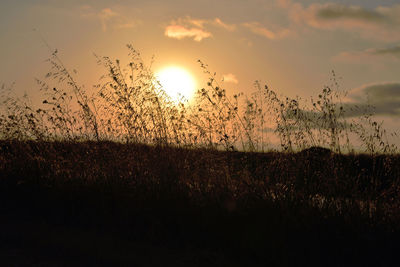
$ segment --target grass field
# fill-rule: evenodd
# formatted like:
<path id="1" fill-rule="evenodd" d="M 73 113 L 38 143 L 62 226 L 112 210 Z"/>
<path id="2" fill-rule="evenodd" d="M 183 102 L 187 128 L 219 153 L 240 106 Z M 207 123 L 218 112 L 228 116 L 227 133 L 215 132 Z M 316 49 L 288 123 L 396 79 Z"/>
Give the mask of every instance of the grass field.
<path id="1" fill-rule="evenodd" d="M 296 153 L 267 153 L 227 152 L 203 149 L 186 149 L 105 142 L 40 142 L 2 141 L 0 150 L 1 198 L 1 226 L 0 231 L 2 263 L 7 266 L 85 266 L 89 265 L 124 266 L 398 266 L 400 208 L 398 196 L 400 188 L 400 156 L 339 155 L 331 153 L 317 154 L 319 150 Z"/>

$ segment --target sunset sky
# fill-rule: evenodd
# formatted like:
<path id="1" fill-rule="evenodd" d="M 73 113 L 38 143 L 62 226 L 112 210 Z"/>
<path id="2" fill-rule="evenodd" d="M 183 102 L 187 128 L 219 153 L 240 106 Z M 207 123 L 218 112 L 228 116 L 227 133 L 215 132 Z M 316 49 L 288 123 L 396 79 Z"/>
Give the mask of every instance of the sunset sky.
<path id="1" fill-rule="evenodd" d="M 204 87 L 207 81 L 202 74 L 198 59 L 209 65 L 210 71 L 217 72 L 219 79 L 224 79 L 223 85 L 232 92 L 252 92 L 255 79 L 265 83 L 278 92 L 293 97 L 297 95 L 307 98 L 318 93 L 325 85 L 330 85 L 331 71 L 335 71 L 339 79 L 340 88 L 349 91 L 348 101 L 355 103 L 364 103 L 367 92 L 371 103 L 393 128 L 400 115 L 400 0 L 333 0 L 329 1 L 303 0 L 273 0 L 269 1 L 255 0 L 203 0 L 199 1 L 177 0 L 119 0 L 115 1 L 101 0 L 86 1 L 30 0 L 2 0 L 0 4 L 0 60 L 0 83 L 9 84 L 14 83 L 15 91 L 35 94 L 36 87 L 33 81 L 35 77 L 40 78 L 50 69 L 46 61 L 50 53 L 41 40 L 41 36 L 56 50 L 67 67 L 78 71 L 78 80 L 88 88 L 96 82 L 104 70 L 97 65 L 94 54 L 127 60 L 126 44 L 131 44 L 141 52 L 145 61 L 149 63 L 154 54 L 155 60 L 153 67 L 155 71 L 169 65 L 177 65 L 192 73 L 197 80 L 198 88 Z"/>

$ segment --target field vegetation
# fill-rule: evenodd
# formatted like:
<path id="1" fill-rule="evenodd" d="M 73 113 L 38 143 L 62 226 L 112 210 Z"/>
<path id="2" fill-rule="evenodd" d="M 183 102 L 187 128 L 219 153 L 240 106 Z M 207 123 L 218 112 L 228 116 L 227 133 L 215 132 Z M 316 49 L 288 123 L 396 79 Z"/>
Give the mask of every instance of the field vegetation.
<path id="1" fill-rule="evenodd" d="M 2 217 L 0 235 L 3 263 L 19 266 L 120 265 L 166 266 L 396 266 L 399 262 L 396 256 L 400 239 L 400 158 L 397 147 L 388 141 L 390 136 L 367 110 L 363 117 L 352 118 L 332 73 L 332 86 L 326 86 L 317 97 L 308 101 L 281 96 L 267 86 L 255 82 L 255 93 L 248 95 L 240 94 L 229 96 L 205 63 L 198 62 L 209 78 L 206 87 L 198 90 L 194 104 L 188 105 L 184 100 L 178 105 L 169 98 L 134 48 L 128 44 L 130 61 L 125 66 L 118 60 L 97 56 L 98 63 L 106 70 L 92 94 L 76 82 L 75 74 L 65 67 L 55 51 L 49 59 L 51 69 L 44 79 L 37 81 L 43 95 L 42 105 L 34 107 L 27 96 L 17 98 L 3 85 L 0 121 L 0 196 Z M 271 142 L 279 139 L 277 146 Z"/>

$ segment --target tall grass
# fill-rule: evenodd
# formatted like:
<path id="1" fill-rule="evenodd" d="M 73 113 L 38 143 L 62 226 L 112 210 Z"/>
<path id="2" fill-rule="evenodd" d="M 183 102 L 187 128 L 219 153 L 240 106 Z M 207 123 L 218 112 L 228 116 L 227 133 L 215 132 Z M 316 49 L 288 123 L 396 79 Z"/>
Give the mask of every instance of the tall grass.
<path id="1" fill-rule="evenodd" d="M 155 77 L 150 66 L 146 66 L 139 53 L 132 45 L 128 45 L 129 62 L 125 65 L 108 57 L 96 56 L 98 63 L 105 69 L 105 73 L 94 87 L 94 94 L 90 96 L 84 86 L 78 84 L 74 75 L 65 66 L 55 50 L 48 61 L 51 68 L 42 80 L 37 79 L 43 98 L 42 104 L 39 108 L 31 104 L 27 96 L 20 98 L 10 96 L 11 88 L 2 87 L 2 100 L 3 108 L 0 118 L 0 139 L 37 140 L 45 141 L 56 140 L 110 140 L 123 142 L 194 147 L 205 147 L 229 150 L 262 151 L 275 147 L 270 141 L 274 136 L 279 138 L 282 151 L 297 151 L 313 146 L 327 147 L 336 152 L 353 152 L 356 148 L 359 152 L 376 153 L 397 153 L 397 147 L 389 143 L 384 128 L 369 114 L 352 120 L 346 117 L 346 106 L 342 101 L 344 94 L 327 85 L 316 98 L 308 102 L 298 97 L 294 99 L 279 95 L 273 90 L 256 82 L 254 93 L 249 96 L 242 94 L 229 95 L 219 83 L 216 74 L 211 72 L 206 64 L 199 61 L 200 66 L 209 78 L 205 87 L 198 90 L 192 104 L 182 101 L 178 104 L 171 100 Z M 334 85 L 338 85 L 333 72 Z M 357 148 L 352 143 L 358 143 Z"/>

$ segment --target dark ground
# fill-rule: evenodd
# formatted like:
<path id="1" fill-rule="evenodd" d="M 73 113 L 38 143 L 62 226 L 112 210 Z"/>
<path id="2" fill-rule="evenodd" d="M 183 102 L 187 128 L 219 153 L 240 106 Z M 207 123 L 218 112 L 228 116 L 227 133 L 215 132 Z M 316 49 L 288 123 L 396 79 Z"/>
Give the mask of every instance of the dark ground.
<path id="1" fill-rule="evenodd" d="M 0 153 L 0 266 L 400 266 L 398 253 L 400 246 L 398 191 L 399 160 L 397 156 L 374 158 L 365 155 L 353 156 L 326 155 L 320 156 L 299 154 L 219 152 L 204 150 L 188 150 L 107 143 L 44 143 L 2 142 Z M 309 200 L 309 195 L 322 194 L 328 199 L 343 199 L 342 209 L 338 210 L 333 201 L 317 208 Z M 376 211 L 372 216 L 367 216 L 357 204 L 360 199 L 377 200 Z M 272 190 L 277 197 L 270 197 Z"/>

